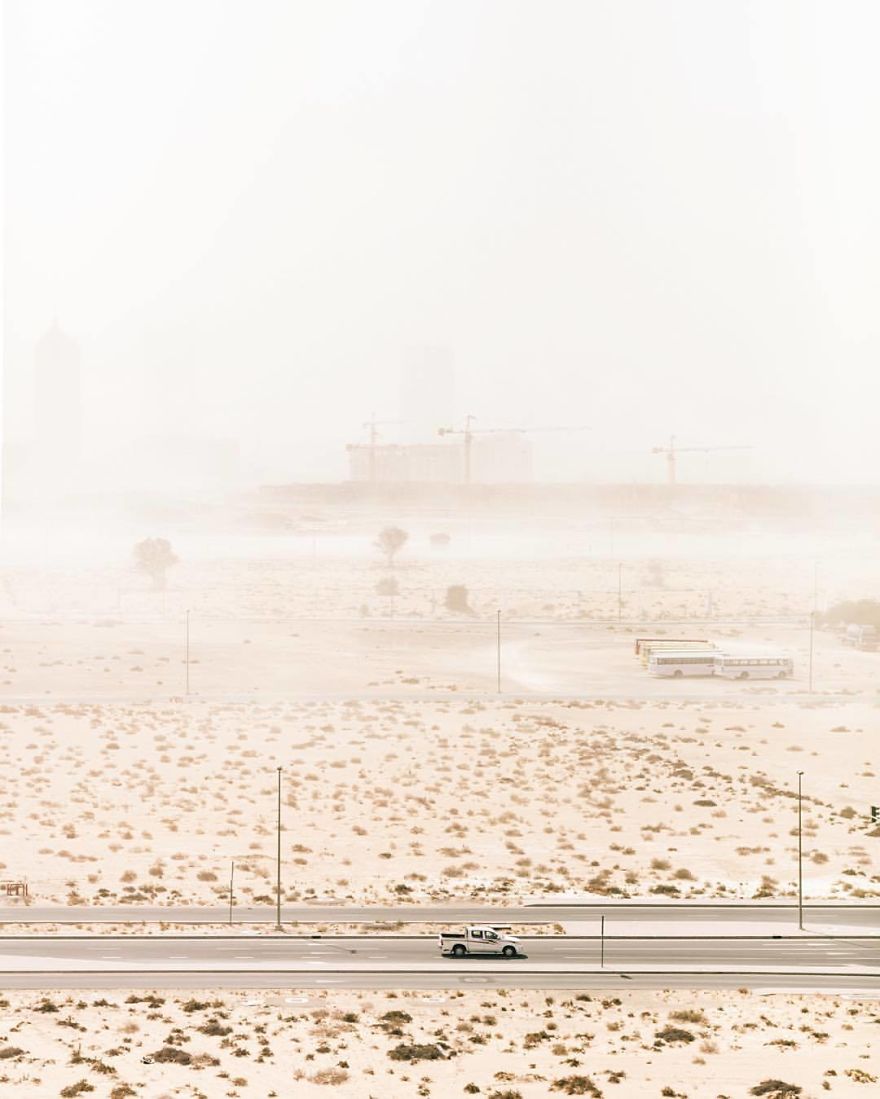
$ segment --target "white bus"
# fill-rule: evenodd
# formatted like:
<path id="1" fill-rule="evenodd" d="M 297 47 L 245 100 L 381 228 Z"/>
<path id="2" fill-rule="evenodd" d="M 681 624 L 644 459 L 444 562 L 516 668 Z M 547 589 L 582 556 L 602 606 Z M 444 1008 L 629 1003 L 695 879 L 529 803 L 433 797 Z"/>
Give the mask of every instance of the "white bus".
<path id="1" fill-rule="evenodd" d="M 706 651 L 713 651 L 717 648 L 715 644 L 705 639 L 639 638 L 636 642 L 635 650 L 643 665 L 648 666 L 653 653 L 665 650 L 674 651 L 686 651 L 695 650 L 699 652 Z"/>
<path id="2" fill-rule="evenodd" d="M 715 657 L 715 674 L 728 679 L 749 679 L 788 678 L 793 675 L 793 658 L 780 655 L 760 655 L 726 654 L 718 653 Z"/>
<path id="3" fill-rule="evenodd" d="M 714 650 L 703 650 L 688 649 L 684 650 L 655 650 L 650 655 L 648 663 L 649 673 L 655 676 L 680 678 L 686 676 L 712 676 L 715 672 L 715 660 L 717 655 Z"/>

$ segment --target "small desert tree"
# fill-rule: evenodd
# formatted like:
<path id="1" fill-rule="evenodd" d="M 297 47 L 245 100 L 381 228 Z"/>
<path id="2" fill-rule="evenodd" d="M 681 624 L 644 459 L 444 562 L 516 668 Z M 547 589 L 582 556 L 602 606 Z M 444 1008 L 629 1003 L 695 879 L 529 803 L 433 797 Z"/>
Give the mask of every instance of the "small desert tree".
<path id="1" fill-rule="evenodd" d="M 134 545 L 135 568 L 139 571 L 147 575 L 152 579 L 155 589 L 164 590 L 166 583 L 166 574 L 168 569 L 179 561 L 178 557 L 174 554 L 170 542 L 163 538 L 148 538 Z"/>
<path id="2" fill-rule="evenodd" d="M 389 577 L 384 577 L 377 582 L 375 589 L 378 595 L 387 598 L 393 598 L 399 594 L 399 586 L 396 577 L 391 576 Z"/>
<path id="3" fill-rule="evenodd" d="M 455 613 L 461 613 L 471 615 L 475 613 L 469 602 L 469 595 L 467 587 L 463 585 L 452 585 L 447 588 L 445 599 L 445 606 L 448 611 Z"/>
<path id="4" fill-rule="evenodd" d="M 389 569 L 393 568 L 396 554 L 400 551 L 407 541 L 409 536 L 407 532 L 396 526 L 382 528 L 374 545 L 385 555 Z"/>

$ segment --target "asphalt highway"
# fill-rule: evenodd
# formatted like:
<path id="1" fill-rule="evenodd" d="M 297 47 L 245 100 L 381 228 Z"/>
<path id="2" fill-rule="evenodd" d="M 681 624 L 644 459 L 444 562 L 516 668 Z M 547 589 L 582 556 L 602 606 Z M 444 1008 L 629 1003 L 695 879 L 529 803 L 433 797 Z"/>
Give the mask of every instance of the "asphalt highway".
<path id="1" fill-rule="evenodd" d="M 506 906 L 463 903 L 396 906 L 331 904 L 282 905 L 282 923 L 426 922 L 447 924 L 464 923 L 539 923 L 597 921 L 602 914 L 610 925 L 615 919 L 651 924 L 691 921 L 716 924 L 721 932 L 725 923 L 761 922 L 779 924 L 781 932 L 797 926 L 797 906 L 791 903 L 656 903 L 614 901 L 606 902 L 546 902 Z M 229 921 L 229 907 L 131 905 L 103 906 L 56 906 L 19 904 L 0 907 L 0 923 L 122 923 L 163 922 L 189 924 L 223 924 Z M 880 904 L 817 903 L 805 905 L 805 924 L 823 927 L 834 924 L 863 929 L 866 934 L 880 934 Z M 234 906 L 234 922 L 275 924 L 275 906 Z"/>
<path id="2" fill-rule="evenodd" d="M 874 938 L 821 936 L 712 938 L 633 937 L 605 939 L 604 967 L 598 937 L 523 937 L 521 957 L 508 960 L 493 956 L 442 958 L 434 936 L 295 937 L 241 934 L 229 936 L 11 936 L 0 939 L 0 987 L 52 988 L 207 987 L 214 988 L 405 987 L 440 988 L 487 984 L 505 987 L 718 987 L 858 989 L 880 998 L 880 946 Z"/>

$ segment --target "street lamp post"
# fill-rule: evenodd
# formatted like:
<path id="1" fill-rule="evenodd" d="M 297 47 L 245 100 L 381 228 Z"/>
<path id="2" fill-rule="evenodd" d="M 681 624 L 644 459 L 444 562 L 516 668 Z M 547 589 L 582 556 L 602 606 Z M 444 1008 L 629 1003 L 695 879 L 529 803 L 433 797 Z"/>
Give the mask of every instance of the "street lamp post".
<path id="1" fill-rule="evenodd" d="M 231 861 L 229 894 L 229 924 L 231 925 L 233 921 L 233 912 L 234 896 L 233 892 L 234 880 L 234 872 L 235 862 L 233 858 Z"/>
<path id="2" fill-rule="evenodd" d="M 600 951 L 600 968 L 604 968 L 605 960 L 605 917 L 603 914 L 600 918 L 600 940 L 601 944 Z"/>
<path id="3" fill-rule="evenodd" d="M 187 609 L 185 617 L 185 666 L 186 694 L 189 695 L 190 691 L 190 611 Z"/>
<path id="4" fill-rule="evenodd" d="M 808 688 L 811 693 L 813 689 L 813 667 L 814 635 L 815 611 L 811 611 L 810 616 L 809 643 L 809 660 L 808 665 L 809 669 L 808 673 L 809 681 Z"/>
<path id="5" fill-rule="evenodd" d="M 803 915 L 803 876 L 802 857 L 803 853 L 802 844 L 802 777 L 804 772 L 800 770 L 797 772 L 798 778 L 798 918 L 799 930 L 804 930 Z"/>
<path id="6" fill-rule="evenodd" d="M 497 609 L 497 616 L 496 643 L 497 656 L 496 667 L 497 677 L 497 693 L 501 693 L 501 610 Z"/>
<path id="7" fill-rule="evenodd" d="M 281 782 L 282 768 L 278 765 L 277 770 L 277 847 L 276 870 L 276 920 L 275 931 L 283 931 L 281 920 Z"/>

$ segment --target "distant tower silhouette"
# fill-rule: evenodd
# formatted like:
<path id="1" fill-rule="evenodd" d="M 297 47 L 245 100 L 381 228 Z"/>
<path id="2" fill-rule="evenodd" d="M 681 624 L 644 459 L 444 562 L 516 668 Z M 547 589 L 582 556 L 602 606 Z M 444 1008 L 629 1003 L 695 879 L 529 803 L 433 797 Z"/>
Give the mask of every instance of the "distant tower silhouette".
<path id="1" fill-rule="evenodd" d="M 82 442 L 81 358 L 78 345 L 62 331 L 56 320 L 36 345 L 34 359 L 34 438 L 33 459 L 41 495 L 54 495 L 64 493 L 75 487 L 80 465 Z"/>
<path id="2" fill-rule="evenodd" d="M 455 382 L 453 357 L 450 349 L 443 347 L 414 347 L 407 351 L 403 366 L 400 390 L 400 417 L 403 422 L 401 434 L 404 441 L 415 443 L 436 442 L 437 429 L 455 421 Z"/>

